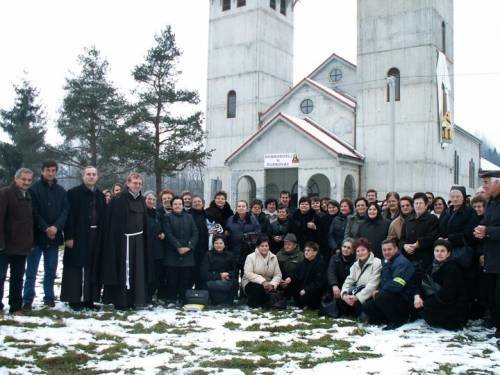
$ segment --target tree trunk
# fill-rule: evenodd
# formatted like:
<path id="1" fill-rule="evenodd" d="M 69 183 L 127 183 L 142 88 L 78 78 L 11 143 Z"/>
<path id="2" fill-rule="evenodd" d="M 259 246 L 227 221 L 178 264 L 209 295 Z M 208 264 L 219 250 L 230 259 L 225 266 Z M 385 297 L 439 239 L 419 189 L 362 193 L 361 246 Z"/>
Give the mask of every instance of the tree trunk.
<path id="1" fill-rule="evenodd" d="M 154 169 L 156 184 L 156 190 L 159 197 L 160 192 L 162 188 L 162 173 L 160 165 L 160 123 L 161 103 L 158 103 L 154 126 L 155 126 L 155 144 L 154 165 Z"/>

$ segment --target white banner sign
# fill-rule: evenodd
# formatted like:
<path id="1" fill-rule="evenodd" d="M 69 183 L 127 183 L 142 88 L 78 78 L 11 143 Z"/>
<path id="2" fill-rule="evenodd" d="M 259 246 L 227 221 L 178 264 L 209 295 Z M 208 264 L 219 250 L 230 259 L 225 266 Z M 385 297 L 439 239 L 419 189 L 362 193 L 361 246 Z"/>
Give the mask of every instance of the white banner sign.
<path id="1" fill-rule="evenodd" d="M 281 153 L 277 154 L 264 154 L 264 168 L 272 169 L 273 168 L 297 168 L 299 165 L 299 159 L 297 153 Z"/>

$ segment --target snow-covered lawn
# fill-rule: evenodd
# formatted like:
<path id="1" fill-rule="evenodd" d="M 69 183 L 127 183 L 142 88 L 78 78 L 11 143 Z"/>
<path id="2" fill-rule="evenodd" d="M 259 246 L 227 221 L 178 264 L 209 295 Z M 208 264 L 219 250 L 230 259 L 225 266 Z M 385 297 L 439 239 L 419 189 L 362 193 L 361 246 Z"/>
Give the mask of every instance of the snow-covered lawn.
<path id="1" fill-rule="evenodd" d="M 117 312 L 106 306 L 99 311 L 73 312 L 62 303 L 57 303 L 56 309 L 44 309 L 40 303 L 40 285 L 34 312 L 22 316 L 0 315 L 0 373 L 17 374 L 51 373 L 56 374 L 81 373 L 143 374 L 165 373 L 206 374 L 210 373 L 313 374 L 452 374 L 500 374 L 500 352 L 494 340 L 488 340 L 485 335 L 492 330 L 486 330 L 475 321 L 462 331 L 451 332 L 429 328 L 422 320 L 406 325 L 394 331 L 382 331 L 380 327 L 363 325 L 351 320 L 318 318 L 316 312 L 291 308 L 285 311 L 267 311 L 237 306 L 230 309 L 211 309 L 196 313 L 157 306 L 135 311 Z M 5 296 L 9 292 L 5 284 Z"/>

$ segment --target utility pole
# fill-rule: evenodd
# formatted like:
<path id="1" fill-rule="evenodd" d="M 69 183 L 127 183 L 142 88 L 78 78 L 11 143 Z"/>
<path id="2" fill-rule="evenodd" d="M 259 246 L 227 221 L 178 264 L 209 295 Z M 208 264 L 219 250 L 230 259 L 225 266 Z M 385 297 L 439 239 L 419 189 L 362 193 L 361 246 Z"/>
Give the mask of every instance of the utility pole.
<path id="1" fill-rule="evenodd" d="M 396 167 L 395 142 L 395 120 L 396 88 L 396 77 L 391 75 L 386 78 L 387 84 L 389 88 L 390 109 L 390 131 L 389 148 L 390 152 L 389 159 L 389 183 L 390 191 L 396 191 L 395 184 Z"/>

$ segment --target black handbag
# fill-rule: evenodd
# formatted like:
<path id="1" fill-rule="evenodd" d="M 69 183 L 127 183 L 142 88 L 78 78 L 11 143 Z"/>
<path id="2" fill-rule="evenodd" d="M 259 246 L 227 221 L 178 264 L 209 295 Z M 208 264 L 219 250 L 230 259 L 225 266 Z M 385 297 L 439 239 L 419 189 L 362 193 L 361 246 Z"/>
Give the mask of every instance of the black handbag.
<path id="1" fill-rule="evenodd" d="M 350 287 L 347 292 L 347 294 L 351 295 L 355 295 L 357 294 L 365 288 L 365 285 L 356 285 L 351 287 Z"/>
<path id="2" fill-rule="evenodd" d="M 471 266 L 473 261 L 474 253 L 473 249 L 469 246 L 464 242 L 463 246 L 461 246 L 453 248 L 451 255 L 451 259 L 453 260 L 463 268 L 467 269 Z"/>
<path id="3" fill-rule="evenodd" d="M 186 290 L 185 297 L 185 304 L 192 304 L 207 305 L 209 302 L 209 294 L 208 290 L 196 290 L 188 289 L 190 290 Z"/>
<path id="4" fill-rule="evenodd" d="M 435 282 L 431 275 L 427 274 L 424 274 L 421 284 L 422 290 L 425 296 L 429 297 L 437 293 L 438 293 L 441 288 L 439 284 Z"/>
<path id="5" fill-rule="evenodd" d="M 322 299 L 320 307 L 318 314 L 320 316 L 327 316 L 333 318 L 337 318 L 340 314 L 338 306 L 337 301 L 332 295 L 327 295 Z"/>
<path id="6" fill-rule="evenodd" d="M 269 298 L 269 300 L 266 307 L 272 308 L 275 309 L 286 309 L 287 305 L 287 300 L 283 292 L 281 291 L 277 291 L 273 290 L 275 291 L 268 292 Z"/>

